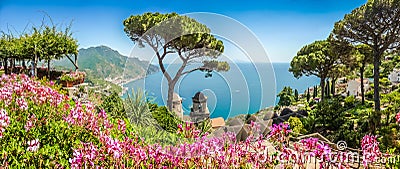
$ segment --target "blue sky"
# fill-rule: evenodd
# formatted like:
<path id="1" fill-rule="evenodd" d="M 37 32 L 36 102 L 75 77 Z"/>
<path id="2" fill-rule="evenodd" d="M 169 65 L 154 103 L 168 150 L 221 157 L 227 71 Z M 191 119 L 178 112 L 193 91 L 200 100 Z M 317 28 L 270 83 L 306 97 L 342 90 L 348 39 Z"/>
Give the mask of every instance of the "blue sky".
<path id="1" fill-rule="evenodd" d="M 210 12 L 225 15 L 234 19 L 242 23 L 250 29 L 259 39 L 264 46 L 271 61 L 274 62 L 290 62 L 297 52 L 302 46 L 317 40 L 325 39 L 332 29 L 334 23 L 342 18 L 347 13 L 366 2 L 366 0 L 295 0 L 233 1 L 204 0 L 200 1 L 176 0 L 111 0 L 107 1 L 97 0 L 66 0 L 61 1 L 51 0 L 0 0 L 0 29 L 3 31 L 11 30 L 14 32 L 22 32 L 26 26 L 39 25 L 44 17 L 44 12 L 51 16 L 54 23 L 68 24 L 73 21 L 72 29 L 74 33 L 74 37 L 78 39 L 79 44 L 81 48 L 86 48 L 91 46 L 106 45 L 117 50 L 123 54 L 128 56 L 134 44 L 124 33 L 123 28 L 122 21 L 131 15 L 141 14 L 145 12 L 159 12 L 163 13 L 172 12 L 176 12 L 182 14 L 196 12 Z"/>

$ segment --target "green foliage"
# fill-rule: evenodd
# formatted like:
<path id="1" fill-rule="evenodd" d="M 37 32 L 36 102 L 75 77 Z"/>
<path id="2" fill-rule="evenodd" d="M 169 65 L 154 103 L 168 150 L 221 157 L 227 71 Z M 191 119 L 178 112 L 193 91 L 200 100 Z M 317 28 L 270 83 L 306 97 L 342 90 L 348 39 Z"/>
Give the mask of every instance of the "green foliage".
<path id="1" fill-rule="evenodd" d="M 313 124 L 306 124 L 308 125 L 306 126 L 311 128 L 306 128 L 307 131 L 314 132 L 319 132 L 324 135 L 325 134 L 329 133 L 329 131 L 333 131 L 339 128 L 342 123 L 343 125 L 344 119 L 344 113 L 343 115 L 344 110 L 343 106 L 341 104 L 341 100 L 336 98 L 332 98 L 334 99 L 328 99 L 318 103 L 315 109 L 311 111 L 311 115 L 313 119 L 311 122 Z"/>
<path id="2" fill-rule="evenodd" d="M 364 73 L 366 78 L 373 78 L 373 68 L 374 68 L 372 64 L 370 64 L 366 66 L 365 71 Z"/>
<path id="3" fill-rule="evenodd" d="M 295 57 L 291 60 L 289 71 L 297 78 L 304 76 L 309 76 L 311 75 L 319 77 L 321 81 L 320 85 L 322 90 L 321 91 L 322 99 L 325 94 L 325 80 L 330 76 L 336 75 L 338 73 L 333 73 L 333 71 L 337 71 L 341 65 L 337 63 L 343 62 L 343 60 L 347 59 L 351 49 L 347 46 L 343 45 L 339 47 L 334 43 L 327 40 L 323 40 L 321 41 L 316 41 L 310 44 L 305 46 L 300 49 Z"/>
<path id="4" fill-rule="evenodd" d="M 93 76 L 89 73 L 85 81 L 88 81 L 86 82 L 91 83 L 97 86 L 99 86 L 99 89 L 97 90 L 103 90 L 101 94 L 104 95 L 102 94 L 110 93 L 110 94 L 114 92 L 119 93 L 123 92 L 122 91 L 122 87 L 118 85 L 100 78 L 97 78 Z"/>
<path id="5" fill-rule="evenodd" d="M 197 126 L 197 128 L 201 131 L 200 136 L 202 136 L 207 133 L 209 133 L 212 127 L 211 122 L 211 120 L 209 119 L 208 119 L 201 121 Z"/>
<path id="6" fill-rule="evenodd" d="M 138 90 L 136 91 L 132 91 L 132 94 L 127 97 L 124 101 L 124 106 L 126 114 L 131 123 L 135 125 L 142 126 L 153 126 L 156 122 L 153 117 L 151 112 L 146 101 L 145 94 L 142 90 Z"/>
<path id="7" fill-rule="evenodd" d="M 344 101 L 344 107 L 347 109 L 354 108 L 358 102 L 357 101 L 355 97 L 356 96 L 349 96 L 345 98 Z"/>
<path id="8" fill-rule="evenodd" d="M 22 59 L 33 59 L 34 63 L 34 67 L 36 68 L 37 62 L 42 60 L 49 61 L 55 59 L 59 59 L 67 56 L 68 55 L 76 55 L 78 46 L 77 40 L 72 37 L 72 33 L 70 31 L 70 26 L 64 29 L 54 26 L 48 26 L 43 23 L 40 27 L 32 27 L 30 34 L 26 33 L 18 37 L 15 37 L 11 34 L 5 34 L 3 31 L 0 37 L 0 58 L 5 59 L 9 58 Z M 35 68 L 35 76 L 37 72 Z"/>
<path id="9" fill-rule="evenodd" d="M 379 81 L 380 86 L 385 87 L 389 87 L 387 86 L 391 85 L 391 83 L 389 79 L 385 77 L 383 79 L 382 77 Z"/>
<path id="10" fill-rule="evenodd" d="M 165 130 L 161 130 L 157 127 L 153 126 L 139 126 L 133 125 L 132 127 L 132 131 L 140 138 L 144 140 L 146 144 L 159 144 L 163 146 L 174 145 L 180 143 L 185 140 L 175 133 L 172 133 Z"/>
<path id="11" fill-rule="evenodd" d="M 100 108 L 104 109 L 108 114 L 115 118 L 122 119 L 127 117 L 127 116 L 125 112 L 123 100 L 121 98 L 116 92 L 113 92 L 111 95 L 107 96 L 103 96 L 102 101 L 103 99 L 103 101 L 100 106 Z"/>
<path id="12" fill-rule="evenodd" d="M 371 90 L 367 92 L 366 91 L 365 97 L 368 99 L 372 100 L 374 96 L 374 92 L 375 91 Z"/>
<path id="13" fill-rule="evenodd" d="M 292 131 L 297 134 L 304 134 L 308 131 L 305 130 L 301 120 L 297 117 L 291 117 L 288 119 L 289 125 L 290 126 Z"/>
<path id="14" fill-rule="evenodd" d="M 178 124 L 183 124 L 182 120 L 179 119 L 174 112 L 170 112 L 165 106 L 158 106 L 157 104 L 149 103 L 148 103 L 152 116 L 156 121 L 159 126 L 163 129 L 167 131 L 172 133 L 176 133 L 178 128 L 177 129 Z"/>
<path id="15" fill-rule="evenodd" d="M 293 91 L 290 87 L 285 86 L 283 90 L 278 94 L 279 100 L 278 105 L 281 106 L 290 106 L 294 100 Z"/>

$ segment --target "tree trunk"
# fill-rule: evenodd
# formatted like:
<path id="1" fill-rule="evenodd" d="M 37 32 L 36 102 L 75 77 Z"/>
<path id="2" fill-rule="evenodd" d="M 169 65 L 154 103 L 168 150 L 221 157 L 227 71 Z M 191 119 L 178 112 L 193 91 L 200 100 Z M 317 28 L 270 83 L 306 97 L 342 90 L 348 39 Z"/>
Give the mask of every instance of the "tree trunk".
<path id="1" fill-rule="evenodd" d="M 330 82 L 328 79 L 326 86 L 326 97 L 329 98 L 330 98 Z"/>
<path id="2" fill-rule="evenodd" d="M 5 74 L 8 74 L 8 63 L 7 62 L 8 58 L 6 58 L 8 57 L 4 58 L 4 68 Z"/>
<path id="3" fill-rule="evenodd" d="M 324 100 L 324 95 L 325 97 L 324 93 L 325 95 L 325 78 L 323 77 L 322 76 L 320 81 L 321 91 L 321 101 Z"/>
<path id="4" fill-rule="evenodd" d="M 76 70 L 80 69 L 78 68 L 77 59 L 77 55 L 74 55 L 74 59 L 75 65 L 76 66 L 75 69 Z"/>
<path id="5" fill-rule="evenodd" d="M 366 104 L 365 103 L 365 92 L 364 85 L 363 80 L 364 82 L 364 77 L 363 72 L 364 74 L 364 69 L 365 65 L 363 64 L 360 69 L 360 75 L 361 85 L 361 89 L 362 105 Z"/>
<path id="6" fill-rule="evenodd" d="M 33 66 L 34 72 L 33 76 L 36 77 L 37 77 L 37 63 L 38 59 L 36 54 L 34 58 L 34 65 Z"/>
<path id="7" fill-rule="evenodd" d="M 335 88 L 336 80 L 338 79 L 334 78 L 332 80 L 331 89 L 331 93 L 334 97 L 336 93 L 335 92 Z"/>
<path id="8" fill-rule="evenodd" d="M 376 122 L 373 127 L 373 132 L 380 124 L 381 115 L 380 108 L 380 102 L 379 85 L 379 77 L 380 57 L 380 56 L 376 49 L 374 53 L 374 98 L 375 108 L 376 118 Z"/>
<path id="9" fill-rule="evenodd" d="M 13 58 L 10 59 L 11 73 L 14 73 L 15 71 L 15 59 Z"/>
<path id="10" fill-rule="evenodd" d="M 168 91 L 167 102 L 167 106 L 170 111 L 172 111 L 172 104 L 173 98 L 174 88 L 177 81 L 171 80 L 173 81 L 168 82 Z"/>
<path id="11" fill-rule="evenodd" d="M 50 80 L 51 75 L 50 70 L 50 64 L 51 60 L 46 61 L 48 62 L 47 65 L 48 63 L 47 67 L 48 65 L 48 79 Z"/>

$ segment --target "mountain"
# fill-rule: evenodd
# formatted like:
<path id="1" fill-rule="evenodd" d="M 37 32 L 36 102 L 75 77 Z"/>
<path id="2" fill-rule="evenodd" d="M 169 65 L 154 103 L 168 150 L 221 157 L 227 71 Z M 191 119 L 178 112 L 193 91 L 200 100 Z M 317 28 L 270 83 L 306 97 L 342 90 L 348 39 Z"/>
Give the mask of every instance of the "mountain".
<path id="1" fill-rule="evenodd" d="M 147 74 L 150 74 L 158 71 L 158 67 L 150 64 L 146 61 L 142 61 L 137 58 L 133 58 L 125 56 L 107 46 L 97 46 L 79 50 L 78 59 L 78 65 L 80 70 L 84 70 L 88 75 L 88 77 L 99 79 L 105 79 L 112 82 L 117 83 L 124 82 L 143 77 Z M 65 58 L 54 62 L 54 66 L 59 67 L 63 67 L 69 69 L 73 69 L 74 67 L 67 58 Z"/>

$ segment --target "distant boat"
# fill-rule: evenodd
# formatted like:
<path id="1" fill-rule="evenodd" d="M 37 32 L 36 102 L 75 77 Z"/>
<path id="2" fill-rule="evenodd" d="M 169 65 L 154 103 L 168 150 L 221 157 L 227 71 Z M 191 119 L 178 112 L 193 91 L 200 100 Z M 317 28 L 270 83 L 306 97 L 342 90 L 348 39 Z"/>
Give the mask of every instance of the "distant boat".
<path id="1" fill-rule="evenodd" d="M 241 91 L 239 90 L 235 90 L 236 93 L 239 93 Z"/>

